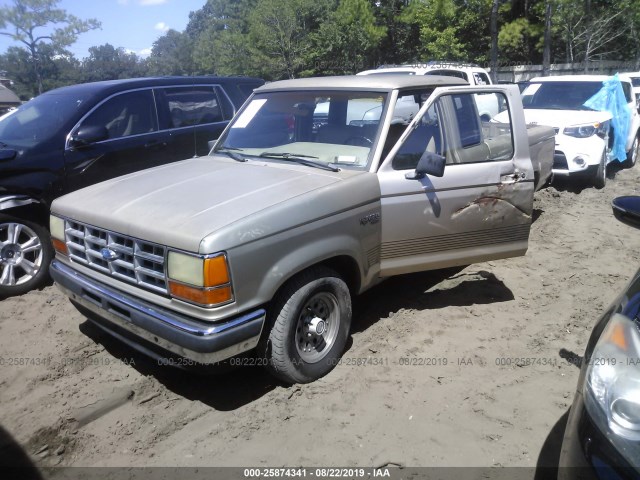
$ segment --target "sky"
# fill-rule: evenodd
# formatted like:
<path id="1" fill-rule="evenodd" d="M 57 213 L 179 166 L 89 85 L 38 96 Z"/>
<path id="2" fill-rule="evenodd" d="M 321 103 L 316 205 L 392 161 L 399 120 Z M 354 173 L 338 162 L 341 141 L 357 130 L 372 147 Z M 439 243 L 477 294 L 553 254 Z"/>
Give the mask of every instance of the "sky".
<path id="1" fill-rule="evenodd" d="M 120 47 L 144 57 L 149 54 L 154 41 L 169 29 L 173 29 L 182 32 L 188 23 L 190 12 L 202 8 L 207 0 L 60 0 L 58 7 L 82 19 L 94 18 L 102 22 L 102 28 L 81 34 L 69 50 L 79 59 L 88 57 L 88 48 L 108 43 L 117 48 Z M 22 45 L 12 42 L 7 36 L 0 36 L 0 53 L 4 53 L 8 47 Z M 0 6 L 13 6 L 12 0 L 0 0 Z"/>

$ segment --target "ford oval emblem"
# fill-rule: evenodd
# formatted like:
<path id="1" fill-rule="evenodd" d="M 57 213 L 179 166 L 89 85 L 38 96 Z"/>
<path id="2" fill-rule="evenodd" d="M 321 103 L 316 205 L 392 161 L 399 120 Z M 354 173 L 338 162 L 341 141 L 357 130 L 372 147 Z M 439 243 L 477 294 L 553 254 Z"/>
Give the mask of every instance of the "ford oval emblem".
<path id="1" fill-rule="evenodd" d="M 119 253 L 109 248 L 104 248 L 101 250 L 101 254 L 104 260 L 108 261 L 112 261 L 120 257 Z"/>

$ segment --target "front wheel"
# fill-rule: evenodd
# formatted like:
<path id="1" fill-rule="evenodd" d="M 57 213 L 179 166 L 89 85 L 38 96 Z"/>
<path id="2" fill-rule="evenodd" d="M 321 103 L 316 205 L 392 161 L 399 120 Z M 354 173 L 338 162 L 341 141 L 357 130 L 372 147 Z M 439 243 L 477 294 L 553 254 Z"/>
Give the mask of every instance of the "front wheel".
<path id="1" fill-rule="evenodd" d="M 606 184 L 606 168 L 607 154 L 607 150 L 605 149 L 601 160 L 596 171 L 595 177 L 593 179 L 593 186 L 598 189 L 604 188 Z"/>
<path id="2" fill-rule="evenodd" d="M 348 287 L 335 271 L 324 267 L 315 267 L 299 274 L 288 282 L 275 299 L 270 314 L 272 326 L 268 339 L 267 356 L 267 365 L 272 374 L 288 383 L 308 383 L 320 378 L 328 373 L 333 369 L 344 350 L 349 332 L 352 314 L 351 300 Z"/>
<path id="3" fill-rule="evenodd" d="M 48 268 L 53 256 L 53 250 L 48 230 L 37 223 L 12 216 L 1 214 L 0 219 L 0 298 L 23 294 L 42 285 L 48 278 Z"/>

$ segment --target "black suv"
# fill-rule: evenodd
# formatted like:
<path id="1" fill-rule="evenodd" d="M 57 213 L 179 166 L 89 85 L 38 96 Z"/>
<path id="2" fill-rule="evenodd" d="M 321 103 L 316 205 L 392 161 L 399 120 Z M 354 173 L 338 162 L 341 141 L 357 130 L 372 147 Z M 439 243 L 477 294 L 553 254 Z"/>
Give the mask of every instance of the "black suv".
<path id="1" fill-rule="evenodd" d="M 47 225 L 50 203 L 57 197 L 77 189 L 115 177 L 151 167 L 208 154 L 212 140 L 217 139 L 229 121 L 254 89 L 264 84 L 264 80 L 244 77 L 168 77 L 119 80 L 81 84 L 53 90 L 39 96 L 0 118 L 0 298 L 24 293 L 47 280 L 52 251 Z"/>

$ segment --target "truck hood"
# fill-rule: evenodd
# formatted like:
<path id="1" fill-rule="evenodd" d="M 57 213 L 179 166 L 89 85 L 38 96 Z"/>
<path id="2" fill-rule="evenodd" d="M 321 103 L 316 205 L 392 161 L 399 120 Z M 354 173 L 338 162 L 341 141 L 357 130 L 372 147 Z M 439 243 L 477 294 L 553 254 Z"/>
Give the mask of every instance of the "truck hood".
<path id="1" fill-rule="evenodd" d="M 207 235 L 246 217 L 303 194 L 336 183 L 346 177 L 364 172 L 344 171 L 336 173 L 299 165 L 268 162 L 256 162 L 240 163 L 230 159 L 215 157 L 200 157 L 135 173 L 97 184 L 59 198 L 52 204 L 52 212 L 61 216 L 130 236 L 189 251 L 198 252 L 202 241 Z"/>
<path id="2" fill-rule="evenodd" d="M 540 109 L 524 109 L 525 120 L 529 124 L 547 125 L 552 127 L 561 129 L 565 127 L 608 121 L 612 118 L 610 114 L 606 112 L 583 110 L 562 110 Z"/>

